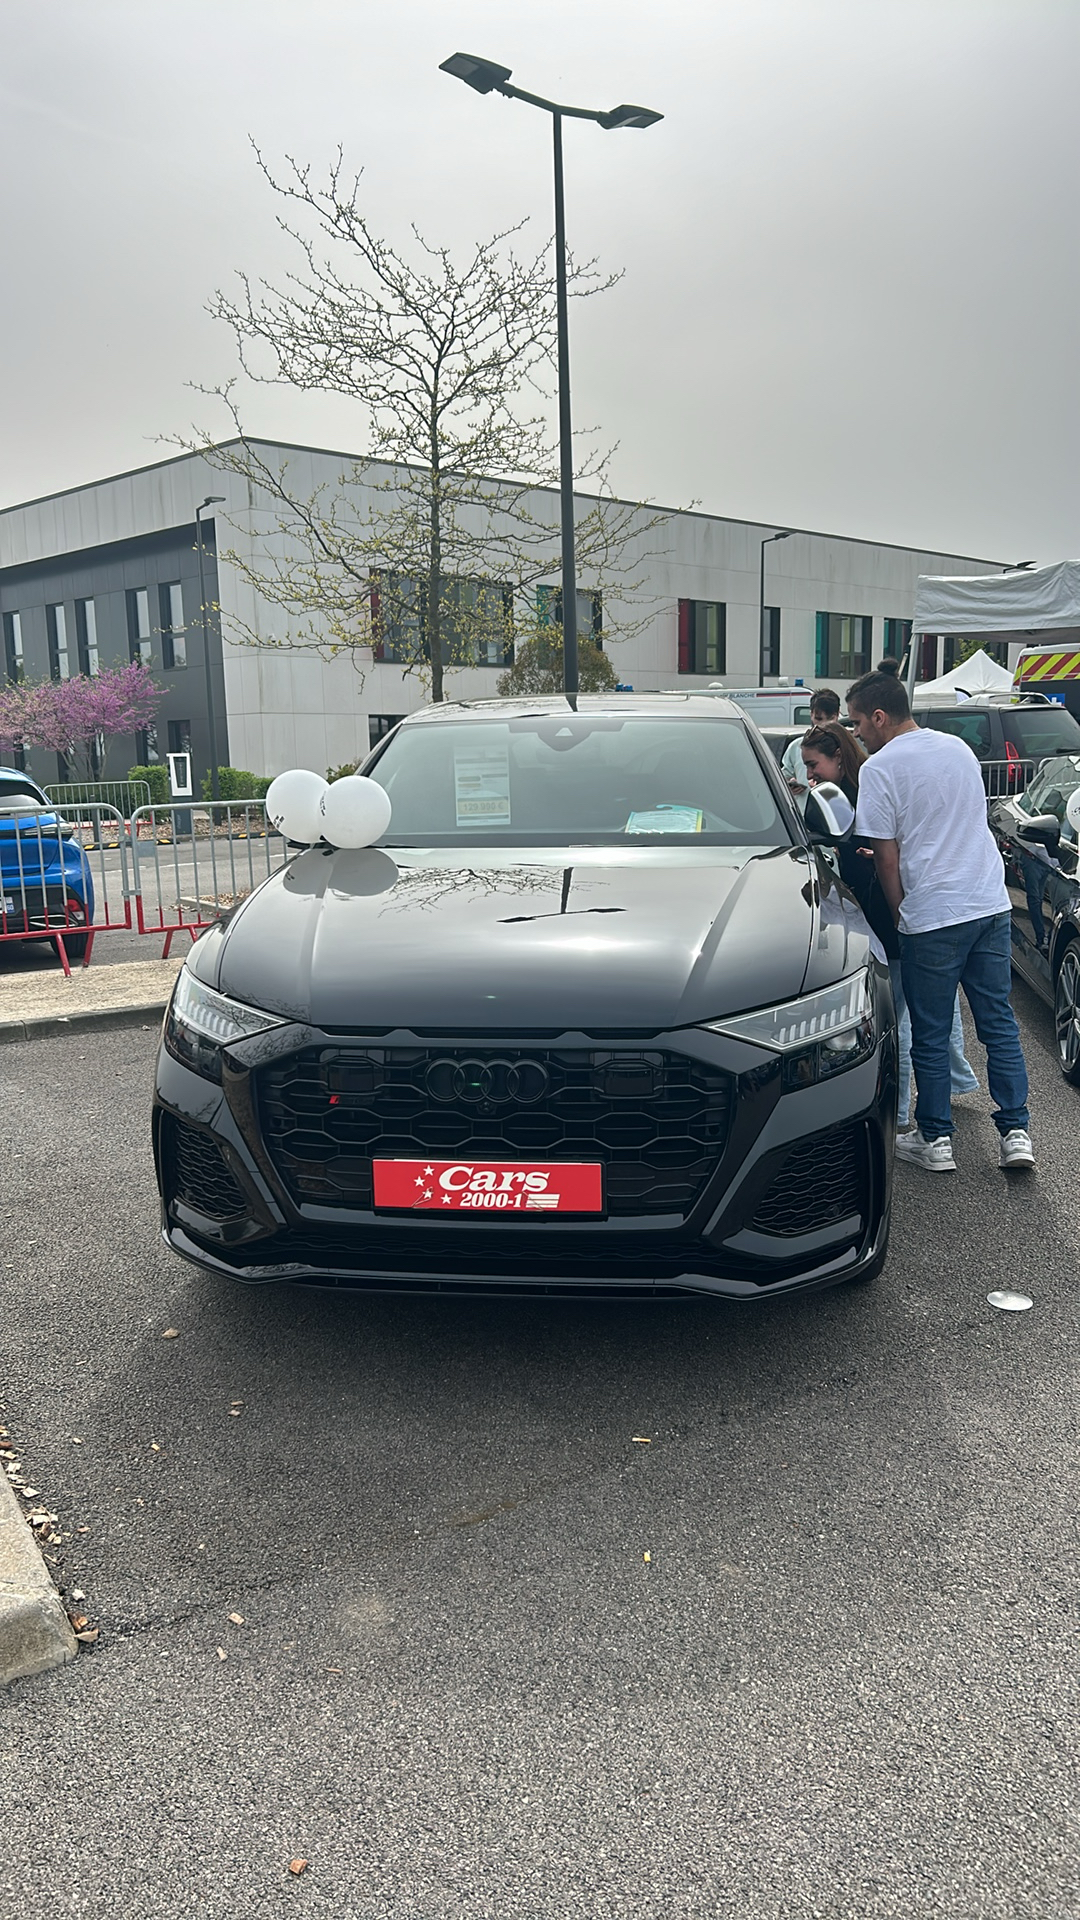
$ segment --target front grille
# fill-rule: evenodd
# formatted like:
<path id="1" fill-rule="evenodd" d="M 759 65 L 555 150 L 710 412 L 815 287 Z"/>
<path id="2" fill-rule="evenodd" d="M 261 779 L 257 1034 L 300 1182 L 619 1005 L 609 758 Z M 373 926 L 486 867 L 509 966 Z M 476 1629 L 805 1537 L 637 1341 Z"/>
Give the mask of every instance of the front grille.
<path id="1" fill-rule="evenodd" d="M 860 1126 L 847 1126 L 813 1136 L 790 1151 L 759 1204 L 751 1222 L 754 1229 L 771 1234 L 793 1236 L 821 1229 L 850 1216 L 864 1214 L 868 1204 L 869 1192 L 865 1162 L 865 1135 Z"/>
<path id="2" fill-rule="evenodd" d="M 659 1051 L 459 1048 L 310 1048 L 264 1068 L 257 1075 L 260 1117 L 268 1150 L 294 1200 L 364 1210 L 372 1206 L 373 1158 L 439 1157 L 603 1162 L 609 1214 L 686 1213 L 723 1152 L 731 1117 L 732 1077 L 703 1062 Z"/>
<path id="3" fill-rule="evenodd" d="M 207 1134 L 177 1121 L 169 1121 L 167 1151 L 171 1161 L 172 1195 L 208 1218 L 225 1221 L 243 1216 L 251 1209 L 215 1141 Z"/>

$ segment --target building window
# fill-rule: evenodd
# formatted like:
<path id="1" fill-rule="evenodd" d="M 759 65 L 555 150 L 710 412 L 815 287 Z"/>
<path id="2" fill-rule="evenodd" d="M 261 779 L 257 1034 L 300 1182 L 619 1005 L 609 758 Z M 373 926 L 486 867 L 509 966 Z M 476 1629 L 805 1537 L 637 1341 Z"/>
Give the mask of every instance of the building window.
<path id="1" fill-rule="evenodd" d="M 598 646 L 602 646 L 603 628 L 603 602 L 601 593 L 578 590 L 576 597 L 578 635 L 588 637 Z M 536 591 L 536 604 L 539 626 L 562 626 L 562 593 L 559 587 L 540 585 Z"/>
<path id="2" fill-rule="evenodd" d="M 3 628 L 5 659 L 7 678 L 12 682 L 20 682 L 24 676 L 24 661 L 21 617 L 19 611 L 3 614 Z"/>
<path id="3" fill-rule="evenodd" d="M 444 582 L 444 624 L 451 637 L 451 659 L 463 665 L 504 668 L 513 661 L 513 594 L 496 583 L 482 580 L 455 580 Z"/>
<path id="4" fill-rule="evenodd" d="M 816 617 L 816 650 L 815 673 L 818 680 L 854 679 L 869 669 L 872 646 L 872 617 L 819 612 Z"/>
<path id="5" fill-rule="evenodd" d="M 75 616 L 77 647 L 80 673 L 87 676 L 96 676 L 100 668 L 96 628 L 96 615 L 94 599 L 84 599 L 75 601 Z"/>
<path id="6" fill-rule="evenodd" d="M 63 604 L 46 606 L 46 617 L 51 678 L 55 681 L 66 681 L 70 675 L 66 620 L 66 610 Z"/>
<path id="7" fill-rule="evenodd" d="M 169 720 L 167 725 L 168 753 L 191 753 L 191 721 L 187 719 Z"/>
<path id="8" fill-rule="evenodd" d="M 152 724 L 136 734 L 137 755 L 139 764 L 146 765 L 158 764 L 161 758 L 159 748 L 157 728 Z"/>
<path id="9" fill-rule="evenodd" d="M 149 597 L 147 589 L 128 589 L 126 596 L 130 660 L 148 668 L 151 664 L 151 651 Z"/>
<path id="10" fill-rule="evenodd" d="M 405 716 L 396 714 L 370 714 L 369 719 L 369 747 L 373 749 Z"/>
<path id="11" fill-rule="evenodd" d="M 778 676 L 780 672 L 780 652 L 781 608 L 767 606 L 762 609 L 761 657 L 760 670 L 762 676 Z"/>
<path id="12" fill-rule="evenodd" d="M 726 604 L 684 599 L 678 602 L 678 671 L 682 673 L 703 674 L 718 674 L 726 672 Z"/>
<path id="13" fill-rule="evenodd" d="M 159 606 L 162 641 L 163 665 L 166 670 L 186 667 L 186 639 L 181 586 L 179 582 L 159 585 Z"/>
<path id="14" fill-rule="evenodd" d="M 884 652 L 886 656 L 902 661 L 911 642 L 912 626 L 911 620 L 885 618 L 884 623 Z"/>
<path id="15" fill-rule="evenodd" d="M 489 666 L 506 667 L 513 659 L 512 592 L 491 581 L 444 579 L 441 583 L 440 639 L 445 667 Z M 427 656 L 426 627 L 427 589 L 423 581 L 395 575 L 381 575 L 374 584 L 371 595 L 374 658 L 380 662 L 414 663 Z"/>

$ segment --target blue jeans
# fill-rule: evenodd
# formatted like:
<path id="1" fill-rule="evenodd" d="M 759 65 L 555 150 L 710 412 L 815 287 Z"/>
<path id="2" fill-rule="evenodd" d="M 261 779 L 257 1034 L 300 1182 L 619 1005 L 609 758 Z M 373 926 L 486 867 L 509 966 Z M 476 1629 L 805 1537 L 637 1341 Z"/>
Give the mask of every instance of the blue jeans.
<path id="1" fill-rule="evenodd" d="M 917 1085 L 916 1124 L 926 1139 L 951 1135 L 949 1038 L 957 986 L 962 983 L 979 1039 L 986 1050 L 989 1091 L 999 1110 L 992 1116 L 1000 1134 L 1029 1127 L 1027 1075 L 1016 1020 L 1011 1006 L 1010 913 L 1004 913 L 919 934 L 900 934 L 902 982 L 912 1028 L 912 1060 Z"/>
<path id="2" fill-rule="evenodd" d="M 911 1025 L 903 990 L 900 961 L 889 958 L 888 965 L 897 1019 L 898 1047 L 898 1101 L 897 1124 L 901 1130 L 909 1124 L 912 1071 L 911 1048 Z M 962 1019 L 958 991 L 954 1004 L 949 1043 L 950 1075 L 950 1092 L 952 1097 L 979 1089 L 979 1082 L 965 1053 Z"/>

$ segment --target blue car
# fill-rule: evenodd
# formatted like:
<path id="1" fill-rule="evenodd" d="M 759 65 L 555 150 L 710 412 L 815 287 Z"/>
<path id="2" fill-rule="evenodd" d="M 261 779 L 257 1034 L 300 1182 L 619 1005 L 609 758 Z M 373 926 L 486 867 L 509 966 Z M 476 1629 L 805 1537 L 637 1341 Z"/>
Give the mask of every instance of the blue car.
<path id="1" fill-rule="evenodd" d="M 44 792 L 25 772 L 0 766 L 0 935 L 39 940 L 61 932 L 69 960 L 83 958 L 90 935 L 85 929 L 93 924 L 94 896 L 90 866 L 82 847 L 72 837 L 74 830 L 57 815 Z"/>

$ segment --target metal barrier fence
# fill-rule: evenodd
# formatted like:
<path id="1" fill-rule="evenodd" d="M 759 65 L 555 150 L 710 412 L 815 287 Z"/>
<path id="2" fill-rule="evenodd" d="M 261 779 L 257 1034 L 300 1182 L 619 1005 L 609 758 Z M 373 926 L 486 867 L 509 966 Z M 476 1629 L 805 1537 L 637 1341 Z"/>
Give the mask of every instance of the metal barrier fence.
<path id="1" fill-rule="evenodd" d="M 137 931 L 164 934 L 163 957 L 167 957 L 175 934 L 186 931 L 192 937 L 234 906 L 291 857 L 288 845 L 268 823 L 262 801 L 216 803 L 194 807 L 189 803 L 138 808 L 129 821 L 132 885 Z"/>
<path id="2" fill-rule="evenodd" d="M 1018 756 L 1000 760 L 979 760 L 988 799 L 1012 798 L 1024 790 L 1029 781 L 1042 763 L 1040 759 L 1029 758 L 1025 759 Z"/>
<path id="3" fill-rule="evenodd" d="M 98 803 L 58 806 L 46 813 L 19 807 L 0 808 L 0 941 L 51 941 L 67 975 L 74 960 L 89 963 L 96 934 L 117 929 L 165 937 L 161 956 L 167 957 L 176 933 L 197 934 L 234 906 L 292 856 L 286 842 L 268 825 L 262 802 L 224 802 L 196 807 L 186 804 L 140 806 L 126 820 L 118 810 Z"/>
<path id="4" fill-rule="evenodd" d="M 114 808 L 94 803 L 68 810 L 58 806 L 46 813 L 27 806 L 0 807 L 0 941 L 51 940 L 67 976 L 73 959 L 89 964 L 95 935 L 102 930 L 131 927 L 131 895 L 124 819 Z M 110 848 L 119 854 L 116 862 L 106 857 Z"/>
<path id="5" fill-rule="evenodd" d="M 152 796 L 149 784 L 143 781 L 112 780 L 108 781 L 62 782 L 48 785 L 43 789 L 49 799 L 67 810 L 77 807 L 97 805 L 109 807 L 128 819 L 135 810 L 150 804 Z"/>

